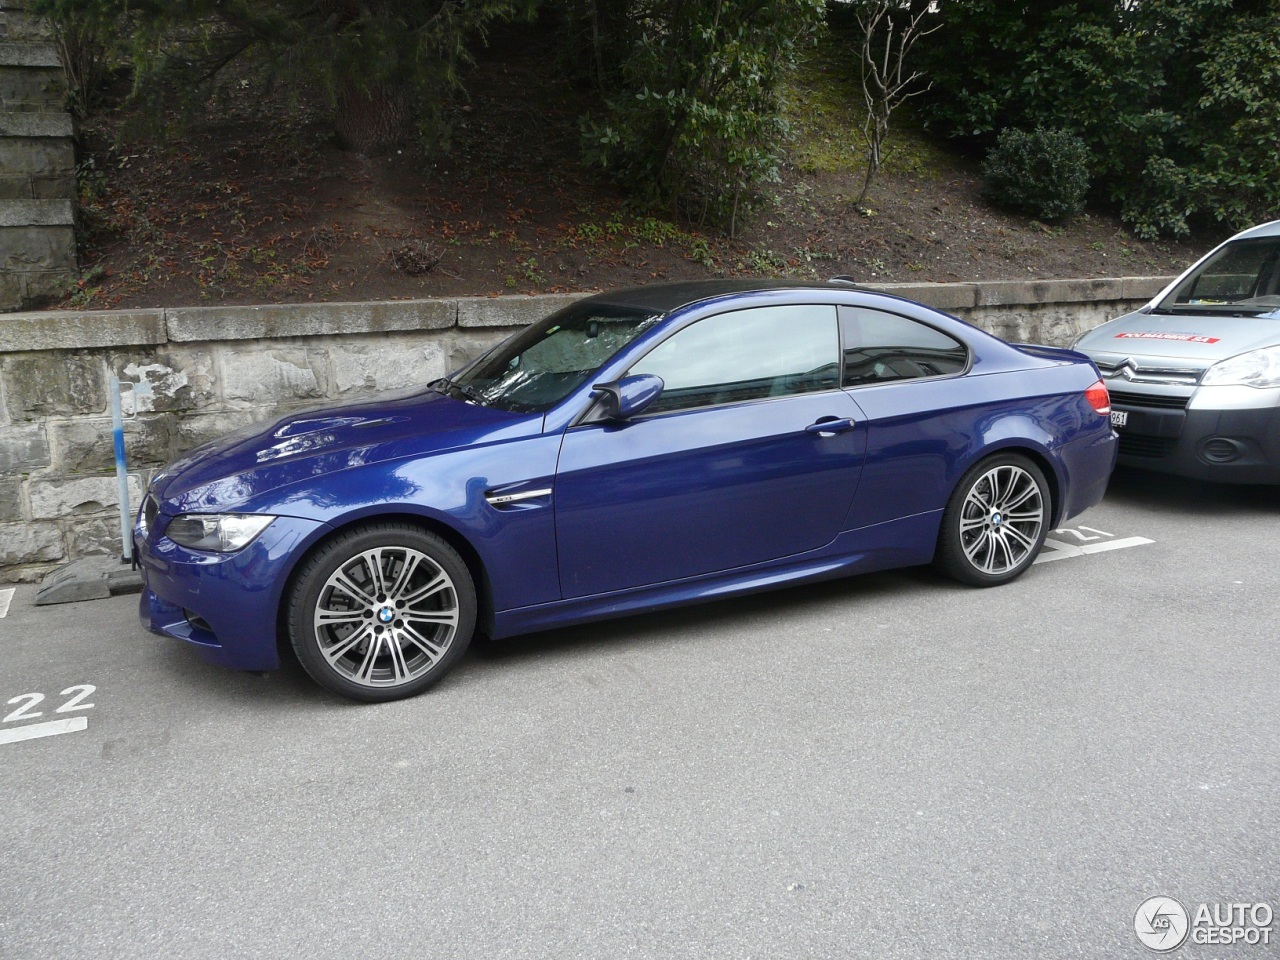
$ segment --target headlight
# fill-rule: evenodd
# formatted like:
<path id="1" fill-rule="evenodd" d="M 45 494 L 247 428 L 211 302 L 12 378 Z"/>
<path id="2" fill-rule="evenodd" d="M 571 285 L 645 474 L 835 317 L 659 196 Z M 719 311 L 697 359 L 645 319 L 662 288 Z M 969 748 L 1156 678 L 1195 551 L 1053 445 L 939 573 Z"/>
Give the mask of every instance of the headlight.
<path id="1" fill-rule="evenodd" d="M 1260 388 L 1266 388 L 1280 386 L 1280 345 L 1251 351 L 1216 363 L 1201 378 L 1201 385 L 1243 385 Z"/>
<path id="2" fill-rule="evenodd" d="M 183 546 L 193 549 L 220 552 L 232 552 L 244 548 L 271 523 L 274 517 L 267 515 L 207 514 L 184 514 L 173 519 L 164 532 L 165 536 Z"/>
<path id="3" fill-rule="evenodd" d="M 137 526 L 144 539 L 148 538 L 158 516 L 158 504 L 154 496 L 149 491 L 145 496 L 137 518 Z"/>

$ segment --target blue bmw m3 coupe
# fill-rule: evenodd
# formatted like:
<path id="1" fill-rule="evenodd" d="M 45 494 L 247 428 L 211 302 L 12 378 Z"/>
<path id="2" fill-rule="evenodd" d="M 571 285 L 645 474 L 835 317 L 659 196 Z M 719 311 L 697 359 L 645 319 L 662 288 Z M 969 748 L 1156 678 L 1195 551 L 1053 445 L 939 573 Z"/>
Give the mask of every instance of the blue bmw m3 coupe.
<path id="1" fill-rule="evenodd" d="M 476 632 L 498 637 L 843 575 L 934 562 L 944 573 L 976 587 L 1003 584 L 1029 569 L 1050 529 L 1101 500 L 1117 453 L 1107 391 L 1091 361 L 1065 349 L 1012 345 L 921 304 L 844 284 L 717 281 L 640 287 L 583 299 L 513 336 L 455 374 L 399 395 L 287 416 L 197 448 L 156 474 L 149 487 L 133 534 L 145 579 L 140 615 L 148 629 L 187 642 L 209 660 L 237 669 L 270 670 L 291 652 L 318 683 L 350 698 L 378 702 L 417 694 L 439 680 L 461 657 Z"/>

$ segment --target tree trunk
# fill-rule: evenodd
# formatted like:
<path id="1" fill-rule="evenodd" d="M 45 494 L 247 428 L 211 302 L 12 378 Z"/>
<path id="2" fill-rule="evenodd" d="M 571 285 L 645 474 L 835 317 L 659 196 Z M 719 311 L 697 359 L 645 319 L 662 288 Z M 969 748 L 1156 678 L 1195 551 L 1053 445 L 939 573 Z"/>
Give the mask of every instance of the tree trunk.
<path id="1" fill-rule="evenodd" d="M 352 84 L 337 95 L 334 129 L 339 143 L 343 148 L 368 156 L 385 153 L 406 141 L 412 133 L 413 108 L 411 95 L 407 86 L 373 83 L 365 87 Z"/>

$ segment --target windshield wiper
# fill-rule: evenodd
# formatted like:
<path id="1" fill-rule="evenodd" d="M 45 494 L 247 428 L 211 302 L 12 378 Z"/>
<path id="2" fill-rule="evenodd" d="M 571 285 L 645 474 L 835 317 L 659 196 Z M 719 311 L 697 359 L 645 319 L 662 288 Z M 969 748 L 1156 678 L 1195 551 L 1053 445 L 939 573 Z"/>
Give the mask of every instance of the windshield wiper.
<path id="1" fill-rule="evenodd" d="M 443 395 L 448 396 L 451 390 L 455 392 L 465 399 L 482 406 L 487 406 L 488 401 L 477 389 L 469 385 L 460 383 L 446 376 L 431 382 L 429 388 L 435 390 Z"/>

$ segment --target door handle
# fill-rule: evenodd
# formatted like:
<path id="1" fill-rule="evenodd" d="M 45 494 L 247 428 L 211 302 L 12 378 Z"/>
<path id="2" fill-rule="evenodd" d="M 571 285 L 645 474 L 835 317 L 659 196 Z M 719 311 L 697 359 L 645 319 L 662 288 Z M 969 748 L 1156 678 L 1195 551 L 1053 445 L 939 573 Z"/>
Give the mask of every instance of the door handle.
<path id="1" fill-rule="evenodd" d="M 805 428 L 805 432 L 821 436 L 832 436 L 852 429 L 855 425 L 853 420 L 849 418 L 830 418 L 822 418 Z"/>

